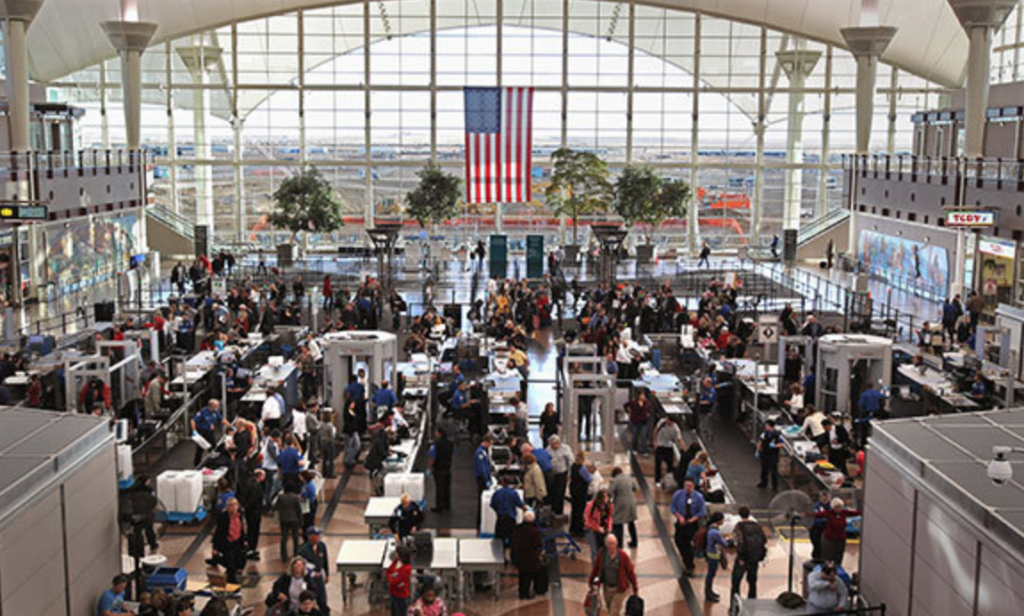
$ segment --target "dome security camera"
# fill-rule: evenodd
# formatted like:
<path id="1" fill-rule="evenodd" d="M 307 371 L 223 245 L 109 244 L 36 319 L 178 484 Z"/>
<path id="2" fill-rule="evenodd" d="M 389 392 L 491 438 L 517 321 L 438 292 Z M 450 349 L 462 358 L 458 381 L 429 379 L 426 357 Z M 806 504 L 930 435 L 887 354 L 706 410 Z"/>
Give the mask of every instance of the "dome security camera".
<path id="1" fill-rule="evenodd" d="M 988 465 L 987 470 L 988 478 L 996 485 L 1004 485 L 1013 479 L 1013 471 L 1011 463 L 1005 458 L 1014 448 L 1003 446 L 995 446 L 993 449 L 993 458 Z"/>

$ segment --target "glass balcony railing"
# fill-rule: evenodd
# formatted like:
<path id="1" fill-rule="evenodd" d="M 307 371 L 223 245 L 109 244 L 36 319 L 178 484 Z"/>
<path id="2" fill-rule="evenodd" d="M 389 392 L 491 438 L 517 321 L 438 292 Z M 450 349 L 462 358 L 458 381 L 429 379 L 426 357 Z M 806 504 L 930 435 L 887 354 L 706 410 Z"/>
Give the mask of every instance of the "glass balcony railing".
<path id="1" fill-rule="evenodd" d="M 0 173 L 14 174 L 27 172 L 44 173 L 51 177 L 61 174 L 70 176 L 73 172 L 83 176 L 88 172 L 92 174 L 109 173 L 113 170 L 133 172 L 148 161 L 146 153 L 140 150 L 114 149 L 101 150 L 97 149 L 75 151 L 67 150 L 60 151 L 0 152 Z"/>

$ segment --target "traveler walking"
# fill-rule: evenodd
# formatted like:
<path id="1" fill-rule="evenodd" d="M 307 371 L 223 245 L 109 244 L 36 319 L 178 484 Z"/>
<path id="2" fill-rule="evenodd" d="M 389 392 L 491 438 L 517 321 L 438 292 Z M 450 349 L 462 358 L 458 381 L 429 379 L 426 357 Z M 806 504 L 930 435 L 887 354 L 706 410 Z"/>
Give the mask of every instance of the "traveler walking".
<path id="1" fill-rule="evenodd" d="M 594 561 L 589 578 L 591 587 L 603 587 L 604 601 L 605 608 L 608 616 L 621 616 L 622 608 L 627 596 L 627 592 L 632 588 L 633 595 L 639 595 L 638 582 L 632 562 L 628 554 L 619 549 L 618 542 L 614 535 L 609 535 L 605 538 L 604 546 Z"/>
<path id="2" fill-rule="evenodd" d="M 733 540 L 736 546 L 736 555 L 731 582 L 730 599 L 733 600 L 739 595 L 742 581 L 745 575 L 748 585 L 748 592 L 747 597 L 751 599 L 757 598 L 758 568 L 767 555 L 766 542 L 766 536 L 763 528 L 755 521 L 750 518 L 750 508 L 744 505 L 740 507 L 739 512 L 741 520 L 735 527 L 733 533 Z"/>
<path id="3" fill-rule="evenodd" d="M 724 520 L 724 513 L 716 512 L 709 517 L 704 549 L 707 565 L 704 588 L 706 602 L 720 602 L 720 596 L 714 592 L 713 584 L 719 567 L 726 571 L 728 564 L 726 551 L 727 545 L 720 530 Z"/>
<path id="4" fill-rule="evenodd" d="M 612 531 L 615 535 L 620 546 L 625 545 L 624 538 L 624 530 L 628 525 L 630 536 L 629 548 L 638 548 L 638 536 L 636 528 L 636 522 L 638 515 L 635 494 L 639 487 L 633 478 L 623 473 L 622 468 L 616 467 L 611 472 L 612 478 L 608 488 L 608 492 L 614 506 L 612 517 Z"/>
<path id="5" fill-rule="evenodd" d="M 700 521 L 707 516 L 705 501 L 702 495 L 695 490 L 695 486 L 692 480 L 688 479 L 684 482 L 684 487 L 676 491 L 671 500 L 670 511 L 676 520 L 674 542 L 683 560 L 685 575 L 692 577 L 695 569 L 693 540 L 699 528 Z"/>

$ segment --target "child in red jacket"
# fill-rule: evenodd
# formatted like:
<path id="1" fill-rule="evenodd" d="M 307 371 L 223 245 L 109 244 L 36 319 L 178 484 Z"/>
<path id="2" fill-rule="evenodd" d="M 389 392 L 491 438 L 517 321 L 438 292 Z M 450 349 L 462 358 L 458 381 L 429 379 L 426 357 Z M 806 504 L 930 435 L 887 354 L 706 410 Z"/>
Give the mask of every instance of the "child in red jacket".
<path id="1" fill-rule="evenodd" d="M 412 568 L 409 563 L 410 557 L 408 549 L 404 546 L 396 546 L 394 559 L 387 569 L 386 574 L 389 589 L 390 599 L 391 616 L 406 616 L 409 604 L 411 591 L 411 578 Z"/>

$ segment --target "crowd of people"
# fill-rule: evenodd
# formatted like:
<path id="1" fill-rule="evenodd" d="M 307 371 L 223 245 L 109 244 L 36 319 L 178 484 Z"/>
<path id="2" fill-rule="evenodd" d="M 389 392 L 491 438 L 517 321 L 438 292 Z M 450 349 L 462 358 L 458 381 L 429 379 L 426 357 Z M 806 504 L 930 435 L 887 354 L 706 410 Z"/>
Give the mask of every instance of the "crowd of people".
<path id="1" fill-rule="evenodd" d="M 558 267 L 540 283 L 491 279 L 467 312 L 469 325 L 508 348 L 506 370 L 518 372 L 523 389 L 512 399 L 507 428 L 496 433 L 488 428 L 487 391 L 462 373 L 481 367 L 455 362 L 451 380 L 439 389 L 443 417 L 434 432 L 426 464 L 435 488 L 431 512 L 450 512 L 456 435 L 464 424 L 477 444 L 472 471 L 479 495 L 493 490 L 489 505 L 496 515 L 495 536 L 504 542 L 519 573 L 519 598 L 528 599 L 548 592 L 547 563 L 539 522 L 566 518 L 569 534 L 585 540 L 592 567 L 590 584 L 602 588 L 607 613 L 618 616 L 627 597 L 640 593 L 630 551 L 638 547 L 638 483 L 625 467 L 600 468 L 582 447 L 575 451 L 565 442 L 564 429 L 577 429 L 581 442 L 593 436 L 593 406 L 582 403 L 577 427 L 563 426 L 554 404 L 547 404 L 539 418 L 540 434 L 531 437 L 527 393 L 530 370 L 529 349 L 537 331 L 560 323 L 564 342 L 594 343 L 607 373 L 622 382 L 638 378 L 643 360 L 633 343 L 645 334 L 691 329 L 695 342 L 718 358 L 747 358 L 756 330 L 738 311 L 739 285 L 713 279 L 693 301 L 677 295 L 668 283 L 650 289 L 639 285 L 600 285 L 586 289 L 575 279 L 567 284 Z M 195 463 L 228 470 L 219 486 L 210 564 L 221 566 L 234 583 L 249 561 L 258 560 L 262 517 L 276 514 L 280 529 L 280 559 L 289 565 L 265 600 L 273 614 L 326 615 L 330 560 L 316 520 L 324 479 L 335 476 L 336 457 L 350 470 L 361 464 L 370 472 L 371 484 L 378 492 L 391 444 L 408 431 L 400 400 L 389 382 L 369 383 L 361 370 L 345 388 L 340 435 L 335 430 L 335 416 L 320 407 L 318 388 L 321 352 L 313 334 L 296 351 L 302 374 L 299 402 L 288 406 L 282 392 L 271 387 L 258 417 L 234 418 L 213 399 L 191 418 L 193 433 L 212 445 L 209 452 L 197 445 Z M 707 504 L 719 499 L 709 480 L 713 473 L 708 453 L 671 418 L 658 416 L 642 390 L 623 409 L 629 429 L 628 449 L 640 460 L 654 453 L 654 483 L 670 493 L 675 545 L 687 575 L 694 575 L 698 556 L 706 559 L 705 599 L 718 602 L 713 580 L 728 566 L 720 513 L 709 513 Z M 141 327 L 156 327 L 179 347 L 220 350 L 253 331 L 270 332 L 276 324 L 295 322 L 310 305 L 301 277 L 289 284 L 278 272 L 268 271 L 262 285 L 249 278 L 231 287 L 223 298 L 213 292 L 208 278 L 230 274 L 235 265 L 221 258 L 174 268 L 171 279 L 183 295 L 189 281 L 199 300 L 175 302 Z M 431 293 L 425 294 L 423 310 L 402 323 L 409 304 L 395 291 L 386 299 L 379 284 L 369 277 L 351 292 L 325 276 L 321 285 L 324 332 L 389 326 L 400 330 L 406 354 L 438 354 L 444 341 L 457 332 L 457 321 L 433 305 Z M 446 606 L 435 585 L 416 587 L 404 541 L 421 529 L 427 512 L 406 493 L 388 524 L 400 547 L 386 573 L 392 616 L 445 616 Z M 813 408 L 814 373 L 798 353 L 786 361 L 784 410 L 844 473 L 852 441 L 842 422 Z M 731 533 L 736 547 L 730 594 L 736 596 L 745 578 L 750 596 L 756 598 L 758 569 L 766 554 L 764 529 L 741 507 L 741 521 Z M 813 511 L 815 554 L 840 566 L 845 548 L 845 519 L 859 513 L 824 498 Z M 763 488 L 778 489 L 779 430 L 770 420 L 756 440 Z M 691 377 L 700 416 L 716 412 L 718 386 L 714 369 Z M 788 304 L 779 316 L 782 332 L 817 337 L 829 332 L 810 314 L 801 322 Z M 499 440 L 522 470 L 521 496 L 492 462 L 492 449 Z M 152 365 L 142 397 L 147 412 L 161 407 L 167 378 Z M 242 365 L 224 366 L 228 386 L 244 392 L 246 375 Z M 103 389 L 83 393 L 87 405 L 103 404 Z M 385 302 L 394 320 L 383 323 Z"/>

